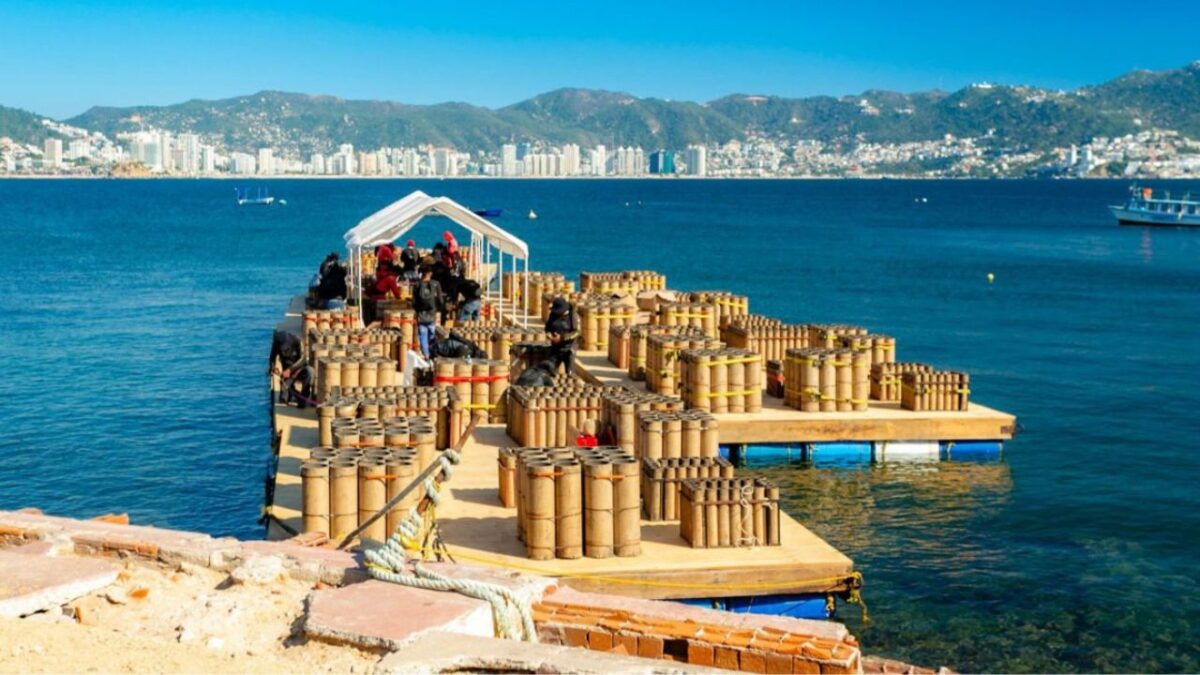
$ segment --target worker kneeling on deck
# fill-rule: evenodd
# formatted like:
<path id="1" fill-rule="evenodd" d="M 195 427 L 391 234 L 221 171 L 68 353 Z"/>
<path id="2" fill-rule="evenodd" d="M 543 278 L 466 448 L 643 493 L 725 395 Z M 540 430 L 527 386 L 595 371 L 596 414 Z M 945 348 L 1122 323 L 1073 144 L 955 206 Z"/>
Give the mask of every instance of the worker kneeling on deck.
<path id="1" fill-rule="evenodd" d="M 267 374 L 278 373 L 282 384 L 278 396 L 279 403 L 296 403 L 298 408 L 305 408 L 312 399 L 313 368 L 307 364 L 304 357 L 300 338 L 290 332 L 277 329 L 274 333 Z"/>
<path id="2" fill-rule="evenodd" d="M 550 311 L 545 326 L 545 330 L 551 344 L 550 349 L 550 358 L 557 371 L 557 364 L 562 364 L 567 375 L 572 375 L 575 347 L 578 337 L 578 325 L 573 308 L 564 298 L 555 298 L 550 306 Z"/>

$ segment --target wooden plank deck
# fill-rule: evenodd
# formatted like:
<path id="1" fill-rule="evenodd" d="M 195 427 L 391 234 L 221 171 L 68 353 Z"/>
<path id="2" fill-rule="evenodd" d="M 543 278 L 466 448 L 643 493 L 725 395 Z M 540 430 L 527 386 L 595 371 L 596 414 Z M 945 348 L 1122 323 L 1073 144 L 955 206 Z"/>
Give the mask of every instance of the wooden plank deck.
<path id="1" fill-rule="evenodd" d="M 598 590 L 644 598 L 720 597 L 842 590 L 842 583 L 829 581 L 829 577 L 843 577 L 853 571 L 852 561 L 785 513 L 781 515 L 781 546 L 738 549 L 691 549 L 678 534 L 678 523 L 643 523 L 641 556 L 626 558 L 533 561 L 525 557 L 523 545 L 517 540 L 515 509 L 505 509 L 498 504 L 497 449 L 512 444 L 501 425 L 481 426 L 463 449 L 463 461 L 455 470 L 437 517 L 450 550 L 462 563 L 496 566 L 563 579 L 564 583 L 581 590 Z M 276 428 L 281 438 L 272 514 L 293 529 L 301 528 L 299 464 L 316 441 L 316 423 L 314 411 L 275 406 Z M 282 539 L 291 536 L 274 522 L 269 529 L 269 539 Z"/>
<path id="2" fill-rule="evenodd" d="M 938 441 L 1011 440 L 1015 426 L 1015 416 L 974 403 L 964 412 L 915 412 L 901 409 L 899 403 L 870 402 L 869 409 L 861 412 L 819 413 L 802 412 L 785 406 L 781 399 L 764 396 L 762 413 L 716 414 L 720 424 L 720 443 L 725 444 L 792 443 L 835 441 Z M 578 354 L 576 370 L 582 377 L 596 383 L 610 385 L 620 384 L 644 390 L 644 383 L 630 380 L 625 370 L 613 366 L 602 352 L 582 352 Z"/>

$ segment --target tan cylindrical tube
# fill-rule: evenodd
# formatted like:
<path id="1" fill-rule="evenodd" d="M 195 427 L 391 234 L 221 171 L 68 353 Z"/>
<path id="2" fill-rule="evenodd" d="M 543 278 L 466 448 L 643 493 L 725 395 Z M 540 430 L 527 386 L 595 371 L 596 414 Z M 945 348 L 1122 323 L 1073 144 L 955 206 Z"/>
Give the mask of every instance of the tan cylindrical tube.
<path id="1" fill-rule="evenodd" d="M 707 484 L 701 480 L 694 483 L 695 487 L 692 491 L 691 507 L 687 515 L 689 524 L 690 542 L 692 548 L 704 548 L 707 544 L 707 537 L 705 529 L 705 522 L 708 497 Z"/>
<path id="2" fill-rule="evenodd" d="M 664 420 L 663 443 L 663 457 L 670 458 L 682 457 L 682 421 L 677 415 L 673 415 Z"/>
<path id="3" fill-rule="evenodd" d="M 386 493 L 387 500 L 391 500 L 413 481 L 416 477 L 415 465 L 412 459 L 394 453 L 385 463 L 386 474 L 388 475 Z M 408 509 L 416 505 L 416 490 L 409 493 L 408 497 L 392 508 L 387 514 L 385 526 L 388 534 L 394 533 L 399 525 L 408 515 Z"/>
<path id="4" fill-rule="evenodd" d="M 559 459 L 554 462 L 555 474 L 555 554 L 558 558 L 575 559 L 583 556 L 583 522 L 582 509 L 583 501 L 581 465 L 575 458 Z"/>
<path id="5" fill-rule="evenodd" d="M 397 377 L 396 362 L 388 358 L 382 358 L 377 360 L 377 382 L 378 386 L 383 387 L 395 386 Z"/>
<path id="6" fill-rule="evenodd" d="M 592 558 L 606 558 L 613 556 L 613 525 L 614 527 L 612 463 L 599 459 L 593 459 L 584 464 L 585 542 L 585 554 Z"/>
<path id="7" fill-rule="evenodd" d="M 614 495 L 614 553 L 620 557 L 631 557 L 640 555 L 641 530 L 639 488 L 639 464 L 632 456 L 615 457 L 612 463 L 613 473 L 612 479 Z"/>
<path id="8" fill-rule="evenodd" d="M 370 517 L 384 506 L 386 502 L 385 464 L 382 460 L 371 458 L 363 458 L 358 464 L 358 517 L 357 524 L 365 523 Z M 380 518 L 363 530 L 360 536 L 382 542 L 387 536 L 386 522 L 385 518 Z"/>
<path id="9" fill-rule="evenodd" d="M 681 431 L 682 435 L 681 446 L 681 455 L 684 457 L 702 457 L 703 449 L 702 421 L 696 417 L 689 416 L 681 421 Z"/>
<path id="10" fill-rule="evenodd" d="M 368 357 L 361 360 L 359 364 L 359 386 L 364 387 L 376 387 L 378 384 L 378 362 L 373 358 Z"/>
<path id="11" fill-rule="evenodd" d="M 838 412 L 848 412 L 852 410 L 853 385 L 853 371 L 850 350 L 837 350 L 835 357 L 836 361 L 835 394 L 837 403 L 836 408 Z"/>
<path id="12" fill-rule="evenodd" d="M 766 545 L 767 528 L 764 508 L 765 488 L 761 481 L 755 481 L 753 492 L 753 522 L 755 541 L 757 545 Z"/>
<path id="13" fill-rule="evenodd" d="M 333 430 L 333 439 L 335 448 L 355 448 L 359 446 L 360 442 L 360 436 L 357 427 L 342 427 Z"/>
<path id="14" fill-rule="evenodd" d="M 358 362 L 356 358 L 345 357 L 341 361 L 341 385 L 343 389 L 351 388 L 360 386 L 360 370 Z"/>
<path id="15" fill-rule="evenodd" d="M 499 487 L 498 491 L 500 504 L 506 508 L 514 508 L 516 504 L 516 456 L 511 448 L 500 448 L 498 456 L 498 481 Z"/>
<path id="16" fill-rule="evenodd" d="M 714 458 L 719 456 L 719 424 L 717 420 L 711 417 L 707 417 L 702 420 L 701 444 L 702 442 L 700 456 L 708 458 Z"/>
<path id="17" fill-rule="evenodd" d="M 555 554 L 555 468 L 549 460 L 539 460 L 527 464 L 527 480 L 530 498 L 527 503 L 529 508 L 526 518 L 526 546 L 528 558 L 538 560 L 552 559 Z"/>
<path id="18" fill-rule="evenodd" d="M 705 548 L 716 548 L 720 546 L 719 497 L 719 483 L 715 481 L 704 481 L 710 486 L 706 491 L 709 500 L 705 503 L 704 511 L 705 531 Z"/>
<path id="19" fill-rule="evenodd" d="M 718 545 L 722 547 L 734 546 L 733 535 L 734 530 L 731 522 L 731 510 L 730 505 L 731 497 L 730 482 L 725 480 L 714 481 L 717 492 L 716 498 L 719 503 L 717 517 Z"/>
<path id="20" fill-rule="evenodd" d="M 727 403 L 727 412 L 732 413 L 740 413 L 745 412 L 746 395 L 742 393 L 746 388 L 746 380 L 745 376 L 746 364 L 742 362 L 742 357 L 732 356 L 724 359 L 730 362 L 725 366 L 728 390 Z"/>
<path id="21" fill-rule="evenodd" d="M 836 411 L 837 407 L 836 393 L 837 359 L 835 355 L 826 353 L 822 357 L 819 382 L 820 412 L 831 412 Z"/>
<path id="22" fill-rule="evenodd" d="M 354 530 L 358 523 L 358 495 L 357 460 L 338 458 L 330 463 L 330 486 L 331 538 L 340 539 Z"/>
<path id="23" fill-rule="evenodd" d="M 416 453 L 421 472 L 427 468 L 435 459 L 437 452 L 436 442 L 437 436 L 436 431 L 430 426 L 411 427 L 410 434 L 416 449 Z"/>
<path id="24" fill-rule="evenodd" d="M 329 463 L 325 461 L 309 460 L 301 464 L 302 494 L 303 532 L 318 532 L 326 535 L 330 534 L 330 487 L 329 483 L 330 473 Z"/>
<path id="25" fill-rule="evenodd" d="M 342 386 L 341 377 L 341 363 L 339 359 L 331 358 L 327 358 L 319 362 L 320 366 L 318 372 L 320 382 L 319 387 L 319 394 L 322 401 L 327 400 L 333 388 Z"/>
<path id="26" fill-rule="evenodd" d="M 643 461 L 643 473 L 646 479 L 643 483 L 647 486 L 644 492 L 644 508 L 647 519 L 651 521 L 658 521 L 663 520 L 663 486 L 664 471 L 660 463 L 655 460 Z"/>
<path id="27" fill-rule="evenodd" d="M 323 404 L 317 405 L 318 423 L 318 441 L 320 446 L 333 447 L 333 437 L 332 424 L 336 411 L 335 407 L 329 404 Z"/>
<path id="28" fill-rule="evenodd" d="M 710 375 L 711 404 L 708 409 L 717 414 L 729 412 L 729 399 L 728 395 L 729 387 L 728 369 L 725 364 L 716 364 L 709 369 Z M 718 361 L 725 360 L 720 356 L 716 356 L 711 360 Z"/>
<path id="29" fill-rule="evenodd" d="M 495 423 L 503 423 L 507 417 L 507 398 L 505 394 L 509 385 L 510 368 L 505 356 L 492 362 L 490 370 L 491 381 L 489 385 L 489 400 L 494 407 L 490 409 L 490 422 Z"/>
<path id="30" fill-rule="evenodd" d="M 644 421 L 642 429 L 643 447 L 641 451 L 641 457 L 644 459 L 661 459 L 664 455 L 663 421 L 656 417 Z"/>
<path id="31" fill-rule="evenodd" d="M 489 361 L 484 360 L 477 360 L 470 363 L 471 391 L 471 398 L 472 418 L 479 424 L 483 424 L 488 421 L 490 414 L 489 406 L 490 384 L 487 380 L 490 369 Z"/>
<path id="32" fill-rule="evenodd" d="M 852 356 L 852 410 L 857 411 L 865 411 L 868 407 L 869 391 L 870 351 L 857 351 Z"/>
<path id="33" fill-rule="evenodd" d="M 767 486 L 766 493 L 766 497 L 768 504 L 766 535 L 768 545 L 776 546 L 781 544 L 780 535 L 780 518 L 779 505 L 780 491 L 777 485 L 772 483 Z"/>

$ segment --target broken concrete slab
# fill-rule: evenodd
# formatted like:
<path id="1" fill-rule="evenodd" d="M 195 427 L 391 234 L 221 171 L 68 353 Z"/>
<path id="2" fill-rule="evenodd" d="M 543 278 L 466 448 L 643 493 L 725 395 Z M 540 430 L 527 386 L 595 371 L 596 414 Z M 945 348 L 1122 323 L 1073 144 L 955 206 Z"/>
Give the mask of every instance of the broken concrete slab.
<path id="1" fill-rule="evenodd" d="M 604 673 L 617 672 L 638 675 L 654 675 L 672 673 L 715 673 L 721 671 L 678 663 L 605 653 L 575 648 L 432 631 L 420 636 L 402 648 L 384 657 L 375 668 L 377 672 L 390 673 L 509 672 L 548 673 Z"/>
<path id="2" fill-rule="evenodd" d="M 102 588 L 116 581 L 119 570 L 114 564 L 101 560 L 67 557 L 61 558 L 32 556 L 0 551 L 0 617 L 20 617 L 55 607 Z"/>
<path id="3" fill-rule="evenodd" d="M 395 650 L 424 633 L 437 630 L 458 634 L 488 637 L 494 635 L 493 612 L 489 603 L 455 593 L 424 590 L 376 580 L 372 580 L 339 588 L 315 591 L 308 596 L 304 628 L 305 634 L 312 638 L 338 643 L 347 643 L 364 648 Z"/>

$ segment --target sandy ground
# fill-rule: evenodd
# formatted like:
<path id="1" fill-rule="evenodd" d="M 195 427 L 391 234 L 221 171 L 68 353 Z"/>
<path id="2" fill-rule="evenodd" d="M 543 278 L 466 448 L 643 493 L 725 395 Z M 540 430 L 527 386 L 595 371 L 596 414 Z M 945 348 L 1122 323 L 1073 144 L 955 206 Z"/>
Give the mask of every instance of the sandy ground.
<path id="1" fill-rule="evenodd" d="M 299 631 L 306 597 L 312 586 L 281 577 L 258 583 L 234 583 L 226 576 L 198 566 L 173 569 L 127 561 L 117 583 L 62 608 L 20 619 L 0 619 L 0 673 L 62 672 L 370 672 L 381 656 L 352 648 L 307 641 Z"/>

